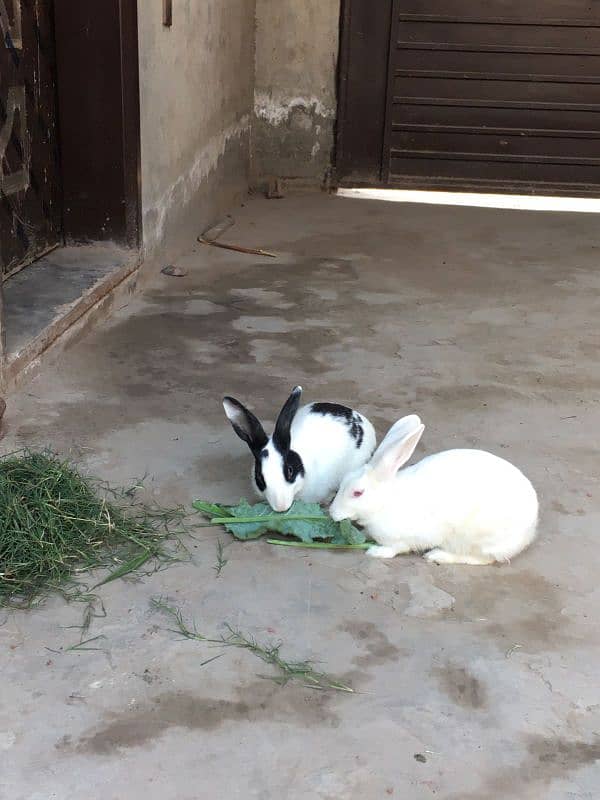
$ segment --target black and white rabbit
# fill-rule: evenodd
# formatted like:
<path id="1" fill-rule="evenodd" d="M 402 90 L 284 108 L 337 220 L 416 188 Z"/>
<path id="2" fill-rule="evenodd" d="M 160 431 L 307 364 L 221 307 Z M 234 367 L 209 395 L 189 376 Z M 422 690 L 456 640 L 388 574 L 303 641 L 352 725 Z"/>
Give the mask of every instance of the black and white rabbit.
<path id="1" fill-rule="evenodd" d="M 302 388 L 298 386 L 292 392 L 278 416 L 273 435 L 269 438 L 256 416 L 237 400 L 226 396 L 223 401 L 225 412 L 237 435 L 247 443 L 255 459 L 252 476 L 254 486 L 259 495 L 264 496 L 274 510 L 280 512 L 287 511 L 295 499 L 319 503 L 329 501 L 337 490 L 346 474 L 361 467 L 370 459 L 376 444 L 376 435 L 372 424 L 361 414 L 345 406 L 332 403 L 312 403 L 299 408 Z"/>

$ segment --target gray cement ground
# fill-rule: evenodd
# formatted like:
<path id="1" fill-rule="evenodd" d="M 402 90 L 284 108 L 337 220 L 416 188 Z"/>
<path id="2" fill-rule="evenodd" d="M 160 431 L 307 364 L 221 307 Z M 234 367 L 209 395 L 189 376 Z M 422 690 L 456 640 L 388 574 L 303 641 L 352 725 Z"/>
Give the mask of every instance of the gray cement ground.
<path id="1" fill-rule="evenodd" d="M 90 470 L 120 484 L 149 471 L 149 490 L 162 502 L 189 504 L 197 496 L 228 501 L 247 493 L 248 455 L 227 424 L 219 400 L 224 391 L 246 399 L 269 419 L 294 383 L 303 383 L 308 399 L 351 401 L 372 417 L 381 434 L 399 415 L 419 411 L 428 427 L 418 455 L 453 446 L 485 446 L 524 468 L 539 490 L 543 509 L 538 542 L 511 565 L 496 568 L 438 567 L 411 556 L 380 563 L 359 553 L 317 553 L 256 543 L 228 543 L 223 573 L 214 578 L 216 532 L 204 529 L 192 551 L 194 560 L 133 583 L 115 582 L 101 590 L 108 616 L 94 621 L 89 635 L 104 634 L 103 651 L 52 653 L 77 641 L 81 609 L 53 599 L 39 610 L 0 617 L 0 797 L 16 800 L 261 798 L 348 798 L 586 800 L 600 794 L 598 573 L 600 568 L 597 433 L 600 428 L 598 347 L 599 243 L 597 217 L 400 205 L 313 195 L 249 202 L 226 239 L 282 253 L 276 262 L 199 247 L 179 262 L 190 271 L 184 279 L 162 277 L 11 399 L 3 447 L 48 445 L 81 457 Z M 259 677 L 269 668 L 237 649 L 201 667 L 217 651 L 168 633 L 169 622 L 149 608 L 151 596 L 167 595 L 210 636 L 228 622 L 262 640 L 282 639 L 284 656 L 319 659 L 325 669 L 352 682 L 356 694 L 319 693 L 296 685 L 281 687 Z"/>
<path id="2" fill-rule="evenodd" d="M 132 259 L 132 252 L 109 243 L 101 243 L 92 245 L 63 247 L 56 249 L 10 278 L 4 285 L 4 322 L 6 333 L 6 346 L 9 357 L 15 355 L 29 342 L 40 334 L 57 319 L 64 315 L 66 307 L 74 303 L 109 275 Z"/>

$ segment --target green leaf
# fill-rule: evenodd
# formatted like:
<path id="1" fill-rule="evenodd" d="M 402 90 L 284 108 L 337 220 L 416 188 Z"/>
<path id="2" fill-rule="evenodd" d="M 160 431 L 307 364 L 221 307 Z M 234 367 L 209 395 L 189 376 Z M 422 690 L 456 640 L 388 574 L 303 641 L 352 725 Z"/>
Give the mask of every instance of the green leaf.
<path id="1" fill-rule="evenodd" d="M 231 532 L 237 538 L 243 540 L 249 540 L 258 538 L 269 530 L 269 522 L 248 523 L 226 523 L 225 528 Z M 259 503 L 252 506 L 244 499 L 236 506 L 228 507 L 226 515 L 232 518 L 239 517 L 265 517 L 270 516 L 274 513 L 268 504 L 264 503 Z"/>
<path id="2" fill-rule="evenodd" d="M 228 507 L 210 503 L 201 500 L 197 500 L 192 503 L 192 505 L 195 509 L 208 517 L 228 516 L 229 512 Z"/>
<path id="3" fill-rule="evenodd" d="M 350 520 L 346 519 L 340 522 L 339 529 L 344 542 L 350 544 L 362 544 L 366 542 L 366 537 L 363 531 L 355 527 Z"/>
<path id="4" fill-rule="evenodd" d="M 220 523 L 237 538 L 243 540 L 256 539 L 268 532 L 277 532 L 281 534 L 294 537 L 304 543 L 310 543 L 316 540 L 322 540 L 337 544 L 362 544 L 366 537 L 348 519 L 336 524 L 318 504 L 296 501 L 287 512 L 281 513 L 274 512 L 265 502 L 251 505 L 244 499 L 236 506 L 219 506 L 201 501 L 196 501 L 193 506 L 207 516 L 211 516 L 215 524 Z"/>
<path id="5" fill-rule="evenodd" d="M 337 536 L 338 526 L 318 504 L 314 504 L 296 501 L 288 511 L 281 515 L 271 529 L 280 533 L 293 536 L 304 542 L 311 542 L 316 539 L 331 540 Z M 286 519 L 287 517 L 302 515 L 314 519 L 307 520 Z"/>

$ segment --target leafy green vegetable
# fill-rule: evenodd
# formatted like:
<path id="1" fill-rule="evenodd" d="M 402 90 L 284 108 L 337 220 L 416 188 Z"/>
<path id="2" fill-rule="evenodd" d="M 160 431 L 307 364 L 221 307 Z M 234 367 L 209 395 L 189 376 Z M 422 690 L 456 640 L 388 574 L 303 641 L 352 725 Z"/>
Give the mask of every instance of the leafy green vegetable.
<path id="1" fill-rule="evenodd" d="M 283 513 L 274 512 L 267 503 L 250 504 L 243 498 L 237 506 L 226 506 L 213 504 L 199 500 L 194 502 L 193 507 L 209 518 L 213 524 L 221 524 L 237 538 L 243 540 L 256 539 L 268 532 L 275 532 L 294 537 L 302 542 L 310 543 L 316 540 L 322 540 L 336 544 L 360 544 L 365 542 L 365 535 L 348 520 L 338 523 L 332 520 L 318 504 L 295 501 L 289 510 Z"/>
<path id="2" fill-rule="evenodd" d="M 229 512 L 228 507 L 197 500 L 193 504 L 194 508 L 195 508 L 206 516 L 211 517 L 219 516 L 223 515 L 227 516 Z"/>

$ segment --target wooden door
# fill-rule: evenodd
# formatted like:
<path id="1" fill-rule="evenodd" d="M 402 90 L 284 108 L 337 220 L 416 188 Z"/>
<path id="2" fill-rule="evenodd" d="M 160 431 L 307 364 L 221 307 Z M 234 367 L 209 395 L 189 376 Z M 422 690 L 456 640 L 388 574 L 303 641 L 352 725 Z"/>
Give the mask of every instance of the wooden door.
<path id="1" fill-rule="evenodd" d="M 0 0 L 0 22 L 2 38 L 0 42 L 0 265 L 3 279 L 62 242 L 59 177 L 53 25 L 51 0 Z"/>

